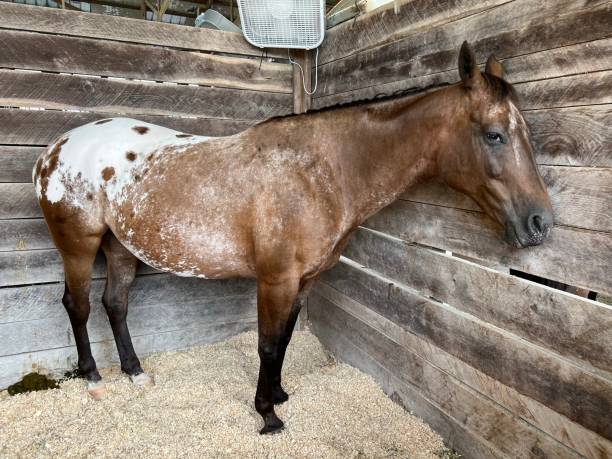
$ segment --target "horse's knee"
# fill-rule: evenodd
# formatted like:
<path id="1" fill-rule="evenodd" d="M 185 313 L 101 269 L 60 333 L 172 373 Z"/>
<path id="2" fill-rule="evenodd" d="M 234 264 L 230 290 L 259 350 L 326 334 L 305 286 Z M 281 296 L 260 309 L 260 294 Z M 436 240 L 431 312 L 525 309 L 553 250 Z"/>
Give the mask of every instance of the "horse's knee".
<path id="1" fill-rule="evenodd" d="M 90 310 L 89 302 L 87 301 L 77 303 L 71 293 L 66 289 L 64 294 L 62 298 L 62 302 L 68 314 L 71 319 L 75 319 L 82 322 L 87 322 Z"/>
<path id="2" fill-rule="evenodd" d="M 103 295 L 102 301 L 108 316 L 112 320 L 117 321 L 121 321 L 126 319 L 127 315 L 127 301 L 121 298 L 115 296 L 111 296 Z"/>

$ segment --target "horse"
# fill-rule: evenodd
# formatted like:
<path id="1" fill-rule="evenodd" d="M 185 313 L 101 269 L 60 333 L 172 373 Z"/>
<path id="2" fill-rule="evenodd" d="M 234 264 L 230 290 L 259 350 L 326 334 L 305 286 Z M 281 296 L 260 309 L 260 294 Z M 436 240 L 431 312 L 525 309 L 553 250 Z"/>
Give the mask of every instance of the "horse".
<path id="1" fill-rule="evenodd" d="M 139 260 L 155 268 L 181 276 L 212 278 L 247 277 L 256 279 L 257 297 L 259 373 L 254 404 L 263 421 L 262 435 L 284 428 L 273 407 L 289 399 L 280 382 L 283 361 L 304 297 L 321 273 L 335 265 L 352 232 L 367 218 L 394 201 L 406 189 L 434 176 L 474 199 L 489 217 L 498 223 L 506 242 L 518 248 L 541 244 L 551 231 L 553 220 L 550 199 L 535 162 L 528 125 L 519 111 L 515 91 L 503 77 L 502 64 L 492 55 L 482 73 L 468 42 L 464 42 L 459 55 L 459 82 L 422 94 L 400 95 L 266 120 L 236 135 L 214 138 L 192 135 L 131 119 L 109 118 L 86 124 L 62 135 L 36 161 L 33 177 L 41 208 L 64 265 L 65 291 L 62 301 L 71 323 L 78 353 L 78 369 L 94 399 L 102 397 L 105 389 L 91 352 L 86 326 L 90 310 L 89 296 L 93 261 L 100 247 L 107 260 L 106 285 L 102 300 L 116 341 L 122 369 L 137 385 L 150 383 L 133 348 L 127 324 L 128 294 Z"/>

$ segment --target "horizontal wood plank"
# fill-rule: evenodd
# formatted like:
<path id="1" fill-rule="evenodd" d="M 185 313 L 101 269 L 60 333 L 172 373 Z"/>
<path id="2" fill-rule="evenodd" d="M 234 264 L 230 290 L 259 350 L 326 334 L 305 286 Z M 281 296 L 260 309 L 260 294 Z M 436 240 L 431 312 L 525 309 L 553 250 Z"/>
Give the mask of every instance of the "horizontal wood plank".
<path id="1" fill-rule="evenodd" d="M 245 331 L 256 329 L 256 322 L 249 319 L 231 323 L 214 323 L 196 327 L 131 337 L 137 354 L 141 357 L 157 352 L 165 352 L 218 342 Z M 34 371 L 46 374 L 61 374 L 76 367 L 77 359 L 77 354 L 75 346 L 66 347 L 0 357 L 0 365 L 3 369 L 0 379 L 0 388 L 4 388 L 18 381 L 26 374 Z M 91 344 L 93 355 L 99 368 L 118 365 L 119 361 L 114 341 L 108 340 Z"/>
<path id="2" fill-rule="evenodd" d="M 502 240 L 501 228 L 481 213 L 405 201 L 397 201 L 366 221 L 364 226 L 408 241 L 452 251 L 465 256 L 502 264 L 508 267 L 590 290 L 612 294 L 610 259 L 612 259 L 612 238 L 611 234 L 559 226 L 554 228 L 550 236 L 542 245 L 521 249 L 512 248 Z"/>
<path id="3" fill-rule="evenodd" d="M 605 38 L 592 41 L 579 43 L 501 59 L 505 73 L 504 78 L 511 83 L 517 84 L 583 74 L 606 71 L 612 69 L 612 60 L 605 57 L 612 53 L 612 38 Z M 422 76 L 400 75 L 396 81 L 382 83 L 375 79 L 364 85 L 360 84 L 345 91 L 327 95 L 317 94 L 313 102 L 315 108 L 320 108 L 336 104 L 360 100 L 369 99 L 381 94 L 392 94 L 402 90 L 424 88 L 434 85 L 451 84 L 458 82 L 459 78 L 456 66 L 444 71 L 436 71 Z M 483 60 L 488 57 L 483 52 Z M 484 60 L 481 65 L 484 71 Z"/>
<path id="4" fill-rule="evenodd" d="M 540 164 L 556 165 L 612 167 L 612 157 L 609 146 L 612 142 L 612 130 L 608 128 L 612 122 L 612 104 L 594 106 L 559 109 L 526 111 L 525 117 L 531 128 L 536 160 Z"/>
<path id="5" fill-rule="evenodd" d="M 32 179 L 32 172 L 35 162 L 39 155 L 43 152 L 44 148 L 40 147 L 0 146 L 0 183 L 30 182 Z"/>
<path id="6" fill-rule="evenodd" d="M 0 23 L 2 28 L 68 35 L 79 37 L 89 37 L 116 41 L 137 43 L 202 51 L 208 51 L 256 56 L 261 56 L 262 51 L 248 43 L 241 34 L 155 22 L 124 18 L 107 15 L 102 15 L 25 5 L 20 5 L 1 2 L 0 7 Z M 271 50 L 269 54 L 275 56 L 284 54 Z"/>
<path id="7" fill-rule="evenodd" d="M 12 107 L 25 107 L 61 110 L 76 110 L 100 113 L 111 113 L 131 116 L 146 115 L 194 116 L 205 118 L 253 119 L 257 120 L 290 113 L 292 101 L 291 94 L 198 86 L 180 85 L 58 74 L 12 70 L 0 70 L 0 105 Z"/>
<path id="8" fill-rule="evenodd" d="M 42 250 L 29 250 L 9 252 L 0 252 L 0 287 L 64 281 L 64 277 L 63 264 L 59 252 L 55 249 L 46 249 Z M 94 263 L 92 277 L 95 278 L 102 278 L 106 276 L 106 269 L 103 255 L 99 253 Z M 144 263 L 140 263 L 138 273 L 154 273 L 159 272 Z"/>
<path id="9" fill-rule="evenodd" d="M 183 304 L 197 304 L 202 301 L 210 301 L 227 297 L 248 296 L 255 298 L 255 282 L 249 279 L 207 280 L 196 278 L 185 278 L 163 273 L 141 276 L 137 277 L 129 291 L 130 312 L 133 306 L 163 305 L 179 307 Z M 0 323 L 65 318 L 65 311 L 61 305 L 61 301 L 64 291 L 64 282 L 46 284 L 32 285 L 25 287 L 9 287 L 0 289 Z M 101 300 L 105 282 L 104 280 L 93 280 L 90 297 L 93 305 L 97 308 Z"/>
<path id="10" fill-rule="evenodd" d="M 0 234 L 4 235 L 0 241 L 0 252 L 20 250 L 33 250 L 54 248 L 54 245 L 45 220 L 41 218 L 33 218 L 22 219 L 0 220 Z M 12 191 L 3 196 L 13 196 Z M 0 192 L 3 191 L 1 185 Z M 0 208 L 4 206 L 0 203 Z"/>
<path id="11" fill-rule="evenodd" d="M 387 284 L 371 279 L 366 270 L 351 270 L 342 262 L 330 272 L 334 280 L 329 285 L 326 280 L 315 287 L 317 292 L 347 312 L 400 345 L 413 351 L 422 358 L 446 373 L 499 404 L 510 412 L 588 458 L 601 458 L 612 452 L 612 443 L 600 436 L 563 416 L 544 405 L 503 384 L 424 339 L 399 325 L 401 317 L 406 315 L 401 311 L 395 311 L 393 306 L 383 304 L 389 288 Z M 344 295 L 339 291 L 354 287 L 362 301 L 366 299 L 370 307 Z M 317 322 L 313 318 L 311 322 L 316 330 Z M 337 341 L 336 336 L 330 338 L 332 343 Z M 340 285 L 340 290 L 336 290 L 332 285 Z M 373 377 L 380 377 L 380 372 Z"/>
<path id="12" fill-rule="evenodd" d="M 38 217 L 42 217 L 42 212 L 38 203 L 33 183 L 0 183 L 0 212 L 0 219 L 27 218 Z M 22 227 L 17 231 L 6 229 L 10 231 L 0 244 L 6 250 L 18 249 L 22 246 L 20 232 L 25 235 L 27 234 L 34 248 L 38 245 L 44 244 L 44 234 L 36 229 L 26 229 Z M 12 225 L 2 221 L 1 225 Z M 24 223 L 18 223 L 15 225 L 24 225 Z M 42 237 L 42 242 L 34 242 L 41 239 Z"/>
<path id="13" fill-rule="evenodd" d="M 505 3 L 506 0 L 455 0 L 440 2 L 433 0 L 405 0 L 386 5 L 338 25 L 329 30 L 321 47 L 319 62 L 322 64 L 343 58 L 349 55 L 414 34 L 425 29 L 439 26 Z"/>
<path id="14" fill-rule="evenodd" d="M 607 232 L 612 232 L 612 173 L 612 168 L 594 168 L 572 167 L 540 166 L 540 171 L 548 188 L 553 206 L 555 224 Z M 430 181 L 407 191 L 400 198 L 411 201 L 470 210 L 481 210 L 477 204 L 466 195 L 455 191 L 437 181 Z"/>
<path id="15" fill-rule="evenodd" d="M 456 72 L 458 48 L 464 40 L 470 41 L 476 53 L 478 62 L 485 62 L 491 52 L 502 59 L 539 52 L 546 50 L 609 37 L 609 23 L 612 18 L 612 5 L 602 1 L 593 2 L 569 0 L 542 3 L 537 3 L 526 0 L 516 0 L 461 20 L 449 23 L 400 40 L 377 47 L 320 66 L 319 75 L 322 83 L 317 97 L 428 75 L 452 70 Z M 577 27 L 576 24 L 588 24 L 588 27 Z M 602 58 L 609 63 L 609 57 Z"/>
<path id="16" fill-rule="evenodd" d="M 309 315 L 314 323 L 319 322 L 330 328 L 335 334 L 346 338 L 364 350 L 401 380 L 408 384 L 413 384 L 428 398 L 441 407 L 456 419 L 461 419 L 466 427 L 494 445 L 511 458 L 533 458 L 531 449 L 535 446 L 541 449 L 545 457 L 579 457 L 579 455 L 525 422 L 521 421 L 495 403 L 443 372 L 410 349 L 401 346 L 325 298 L 315 293 L 309 299 Z"/>
<path id="17" fill-rule="evenodd" d="M 0 109 L 0 140 L 5 145 L 47 145 L 60 135 L 74 128 L 99 119 L 106 118 L 113 114 L 99 114 L 87 112 L 75 112 L 52 110 L 34 110 Z M 209 118 L 188 118 L 161 116 L 139 115 L 137 119 L 185 132 L 200 135 L 221 136 L 234 134 L 243 130 L 254 124 L 254 121 L 236 120 Z"/>
<path id="18" fill-rule="evenodd" d="M 160 333 L 188 328 L 203 327 L 210 323 L 230 323 L 242 320 L 254 321 L 256 319 L 255 296 L 233 296 L 221 298 L 199 299 L 178 303 L 164 301 L 161 305 L 148 301 L 144 304 L 131 304 L 127 320 L 131 335 L 136 336 Z M 0 340 L 3 344 L 1 355 L 10 355 L 26 353 L 75 345 L 70 322 L 66 315 L 60 317 L 4 323 L 0 325 Z M 100 305 L 92 309 L 87 326 L 90 342 L 108 341 L 113 339 L 113 334 L 104 308 Z M 61 308 L 61 302 L 55 306 Z"/>
<path id="19" fill-rule="evenodd" d="M 157 46 L 149 46 L 56 35 L 0 29 L 0 67 L 18 69 L 35 70 L 159 81 L 287 93 L 292 93 L 292 66 L 288 64 L 264 62 L 254 59 L 214 55 L 197 52 L 176 50 Z"/>
<path id="20" fill-rule="evenodd" d="M 476 265 L 467 261 L 422 247 L 407 244 L 364 229 L 359 229 L 351 239 L 343 255 L 390 278 L 398 281 L 419 292 L 422 296 L 435 298 L 467 313 L 575 361 L 577 365 L 593 366 L 605 371 L 612 382 L 612 356 L 607 350 L 612 340 L 612 307 Z M 348 266 L 340 265 L 337 276 L 343 278 L 354 272 Z"/>

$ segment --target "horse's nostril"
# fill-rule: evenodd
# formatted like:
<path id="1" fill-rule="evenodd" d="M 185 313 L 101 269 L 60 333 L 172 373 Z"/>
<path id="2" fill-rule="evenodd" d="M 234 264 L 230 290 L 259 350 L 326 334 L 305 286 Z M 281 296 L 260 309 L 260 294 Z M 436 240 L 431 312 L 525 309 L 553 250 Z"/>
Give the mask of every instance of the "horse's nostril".
<path id="1" fill-rule="evenodd" d="M 530 233 L 535 236 L 545 236 L 549 226 L 547 219 L 542 215 L 538 213 L 534 213 L 529 216 L 527 224 Z"/>

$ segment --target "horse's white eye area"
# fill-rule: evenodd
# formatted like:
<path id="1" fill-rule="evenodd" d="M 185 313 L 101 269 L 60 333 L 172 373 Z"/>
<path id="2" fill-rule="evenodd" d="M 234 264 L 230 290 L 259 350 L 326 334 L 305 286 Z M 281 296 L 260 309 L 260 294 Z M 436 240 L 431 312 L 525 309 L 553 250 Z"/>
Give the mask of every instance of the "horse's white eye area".
<path id="1" fill-rule="evenodd" d="M 485 137 L 486 141 L 491 145 L 496 145 L 503 144 L 507 143 L 505 138 L 502 134 L 495 132 L 486 132 Z"/>

